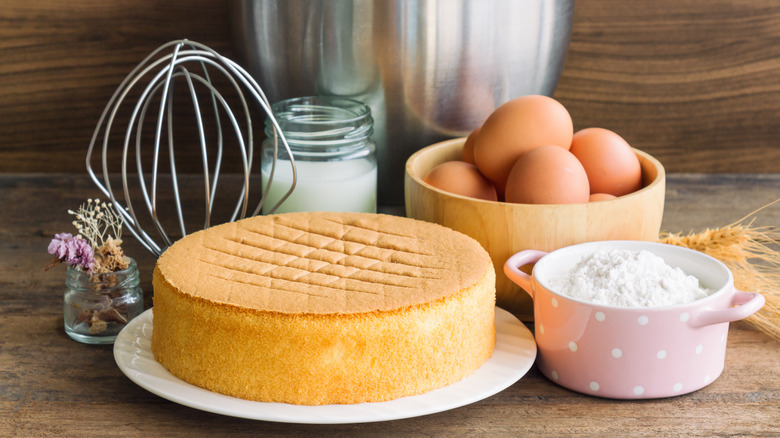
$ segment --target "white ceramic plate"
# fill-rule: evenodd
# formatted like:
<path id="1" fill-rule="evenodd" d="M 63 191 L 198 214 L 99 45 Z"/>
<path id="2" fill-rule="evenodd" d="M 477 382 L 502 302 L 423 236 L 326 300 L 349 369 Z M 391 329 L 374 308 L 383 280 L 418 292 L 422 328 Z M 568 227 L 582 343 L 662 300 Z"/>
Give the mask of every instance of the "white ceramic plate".
<path id="1" fill-rule="evenodd" d="M 224 415 L 250 419 L 280 422 L 322 424 L 357 423 L 392 420 L 425 415 L 452 409 L 476 402 L 504 390 L 525 375 L 534 362 L 537 350 L 533 336 L 523 324 L 507 311 L 496 307 L 496 325 L 497 341 L 493 355 L 481 368 L 463 380 L 446 387 L 415 396 L 411 396 L 385 402 L 339 405 L 308 406 L 250 401 L 215 393 L 187 383 L 174 376 L 155 360 L 151 350 L 151 338 L 153 323 L 152 308 L 133 320 L 120 332 L 114 344 L 114 357 L 121 371 L 131 380 L 143 388 L 163 398 L 196 409 Z"/>

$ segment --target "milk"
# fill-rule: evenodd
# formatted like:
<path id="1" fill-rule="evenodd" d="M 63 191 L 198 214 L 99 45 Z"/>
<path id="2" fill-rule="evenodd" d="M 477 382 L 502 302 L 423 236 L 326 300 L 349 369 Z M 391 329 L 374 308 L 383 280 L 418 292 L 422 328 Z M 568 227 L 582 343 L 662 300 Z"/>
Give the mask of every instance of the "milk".
<path id="1" fill-rule="evenodd" d="M 273 213 L 311 211 L 354 212 L 376 212 L 377 174 L 376 163 L 366 159 L 338 161 L 295 161 L 297 180 L 294 190 L 284 202 Z M 293 180 L 290 161 L 278 160 L 272 182 L 262 209 L 265 215 L 283 197 L 290 188 Z M 270 166 L 264 166 L 261 172 L 264 190 L 269 180 Z"/>

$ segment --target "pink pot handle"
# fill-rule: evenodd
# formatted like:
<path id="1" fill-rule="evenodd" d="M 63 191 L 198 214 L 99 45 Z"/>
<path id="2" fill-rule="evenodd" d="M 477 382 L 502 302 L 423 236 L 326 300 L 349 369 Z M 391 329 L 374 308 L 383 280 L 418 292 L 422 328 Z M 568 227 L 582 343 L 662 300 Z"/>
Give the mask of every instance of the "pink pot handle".
<path id="1" fill-rule="evenodd" d="M 736 291 L 731 303 L 737 306 L 722 310 L 704 310 L 691 318 L 690 323 L 691 327 L 702 327 L 710 325 L 736 321 L 744 319 L 758 311 L 765 304 L 765 299 L 763 295 L 759 293 L 752 293 L 740 291 Z"/>
<path id="2" fill-rule="evenodd" d="M 510 257 L 504 264 L 504 272 L 508 278 L 521 287 L 533 298 L 533 292 L 531 276 L 520 270 L 520 267 L 536 262 L 547 254 L 547 252 L 536 250 L 523 250 Z"/>

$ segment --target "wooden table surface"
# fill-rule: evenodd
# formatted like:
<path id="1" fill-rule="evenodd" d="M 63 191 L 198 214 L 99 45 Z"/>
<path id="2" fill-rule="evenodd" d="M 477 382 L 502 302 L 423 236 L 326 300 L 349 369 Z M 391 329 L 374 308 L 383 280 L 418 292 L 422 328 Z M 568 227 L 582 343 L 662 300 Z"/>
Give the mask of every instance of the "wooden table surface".
<path id="1" fill-rule="evenodd" d="M 667 399 L 644 401 L 617 401 L 590 397 L 563 389 L 544 378 L 534 366 L 526 376 L 501 393 L 462 408 L 421 417 L 386 422 L 336 425 L 303 425 L 246 420 L 199 411 L 165 400 L 137 386 L 121 373 L 114 361 L 111 346 L 87 346 L 71 340 L 63 331 L 62 304 L 64 266 L 43 272 L 50 259 L 45 249 L 54 233 L 72 230 L 66 210 L 99 193 L 84 175 L 0 175 L 0 436 L 208 436 L 291 435 L 329 436 L 342 435 L 461 436 L 565 436 L 570 435 L 649 436 L 780 436 L 780 344 L 742 321 L 731 325 L 724 373 L 711 385 L 694 393 Z M 664 225 L 664 231 L 683 232 L 725 225 L 780 197 L 780 175 L 669 174 Z M 128 237 L 127 252 L 138 259 L 145 291 L 150 295 L 153 258 Z M 780 225 L 780 203 L 759 213 L 755 225 Z"/>

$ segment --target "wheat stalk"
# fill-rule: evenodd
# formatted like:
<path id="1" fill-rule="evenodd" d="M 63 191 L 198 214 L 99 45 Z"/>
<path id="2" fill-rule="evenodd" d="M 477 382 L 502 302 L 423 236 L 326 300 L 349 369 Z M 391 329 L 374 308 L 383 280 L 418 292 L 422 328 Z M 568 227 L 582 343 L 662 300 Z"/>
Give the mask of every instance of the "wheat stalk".
<path id="1" fill-rule="evenodd" d="M 662 233 L 659 240 L 664 243 L 687 247 L 707 254 L 723 262 L 732 272 L 736 289 L 762 293 L 767 301 L 760 311 L 749 317 L 747 321 L 758 329 L 780 341 L 780 253 L 777 248 L 780 244 L 780 233 L 773 227 L 753 227 L 754 217 L 761 210 L 779 201 L 779 199 L 752 212 L 736 222 L 717 229 L 707 229 L 698 233 L 691 233 L 687 235 Z"/>

